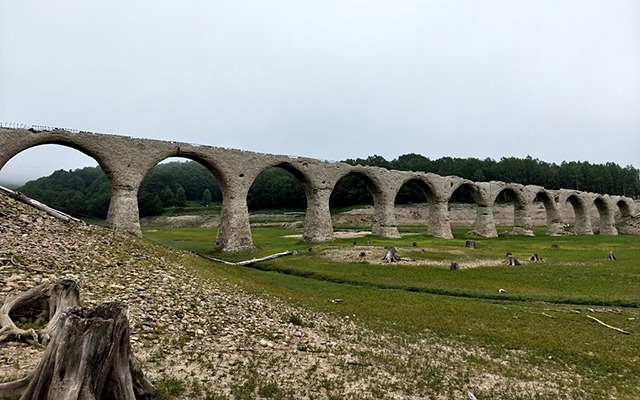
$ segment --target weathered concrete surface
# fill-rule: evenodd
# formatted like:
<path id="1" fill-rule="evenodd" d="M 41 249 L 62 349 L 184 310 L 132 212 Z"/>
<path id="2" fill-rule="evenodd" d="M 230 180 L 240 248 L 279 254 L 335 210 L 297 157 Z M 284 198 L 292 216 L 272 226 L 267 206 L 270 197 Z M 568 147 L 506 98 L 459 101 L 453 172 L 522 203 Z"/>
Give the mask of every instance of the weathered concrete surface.
<path id="1" fill-rule="evenodd" d="M 303 237 L 310 242 L 332 240 L 333 232 L 329 204 L 330 195 L 339 180 L 348 175 L 356 175 L 366 183 L 373 198 L 374 206 L 372 233 L 387 238 L 399 237 L 394 211 L 394 202 L 401 187 L 410 182 L 416 183 L 423 190 L 429 209 L 426 229 L 429 234 L 444 238 L 452 238 L 448 207 L 451 197 L 455 190 L 463 187 L 470 192 L 476 204 L 475 233 L 488 237 L 497 236 L 493 212 L 495 201 L 504 191 L 509 195 L 514 206 L 513 234 L 531 235 L 531 206 L 536 198 L 543 202 L 547 215 L 548 226 L 547 235 L 564 234 L 564 223 L 559 209 L 567 203 L 572 206 L 576 216 L 574 234 L 593 234 L 590 207 L 596 207 L 599 215 L 598 230 L 600 234 L 617 235 L 616 219 L 633 220 L 638 215 L 633 200 L 625 197 L 602 195 L 568 190 L 550 191 L 538 186 L 526 186 L 513 183 L 495 182 L 474 182 L 454 176 L 443 177 L 435 174 L 407 171 L 393 171 L 375 167 L 326 162 L 314 159 L 265 154 L 208 146 L 85 132 L 74 133 L 58 129 L 47 131 L 5 128 L 0 128 L 0 169 L 13 157 L 22 151 L 38 145 L 55 144 L 71 147 L 95 159 L 104 171 L 111 186 L 112 194 L 106 224 L 113 230 L 141 235 L 137 198 L 141 181 L 151 168 L 169 157 L 184 157 L 199 162 L 213 174 L 221 187 L 223 203 L 215 246 L 226 251 L 239 251 L 253 248 L 247 203 L 247 194 L 256 177 L 267 168 L 278 167 L 291 172 L 299 181 L 305 190 L 307 206 Z"/>

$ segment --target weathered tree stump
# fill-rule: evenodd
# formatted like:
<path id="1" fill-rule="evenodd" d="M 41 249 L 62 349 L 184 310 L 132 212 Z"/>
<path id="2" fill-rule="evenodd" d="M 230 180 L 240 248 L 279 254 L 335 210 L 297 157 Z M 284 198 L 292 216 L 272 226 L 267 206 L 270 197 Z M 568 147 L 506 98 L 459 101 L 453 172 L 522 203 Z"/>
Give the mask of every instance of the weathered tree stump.
<path id="1" fill-rule="evenodd" d="M 607 260 L 612 261 L 618 260 L 617 259 L 614 253 L 612 252 L 614 251 L 611 251 L 608 253 Z"/>
<path id="2" fill-rule="evenodd" d="M 460 270 L 459 264 L 455 262 L 452 262 L 450 265 L 450 270 L 452 270 L 456 271 Z"/>
<path id="3" fill-rule="evenodd" d="M 79 307 L 79 288 L 73 280 L 63 280 L 57 283 L 41 285 L 6 300 L 0 311 L 0 339 L 5 340 L 15 339 L 33 342 L 49 342 L 44 354 L 37 367 L 24 378 L 12 382 L 0 383 L 0 398 L 22 394 L 20 400 L 43 399 L 79 400 L 90 399 L 123 399 L 127 400 L 142 399 L 155 395 L 156 391 L 152 384 L 145 378 L 131 350 L 129 323 L 129 307 L 122 303 L 106 303 L 94 308 Z M 49 318 L 48 322 L 39 332 L 34 329 L 24 330 L 15 325 L 13 319 L 22 315 L 38 315 L 42 318 Z"/>
<path id="4" fill-rule="evenodd" d="M 383 261 L 388 263 L 400 261 L 401 259 L 399 255 L 398 256 L 397 251 L 395 247 L 386 247 L 387 251 L 385 255 L 382 259 Z"/>
<path id="5" fill-rule="evenodd" d="M 538 253 L 534 253 L 529 257 L 529 261 L 532 262 L 541 262 L 543 261 L 542 257 L 539 256 Z"/>
<path id="6" fill-rule="evenodd" d="M 466 248 L 476 249 L 476 244 L 475 240 L 466 240 L 464 246 Z"/>
<path id="7" fill-rule="evenodd" d="M 506 257 L 505 264 L 508 265 L 512 266 L 521 265 L 521 264 L 517 259 L 517 258 L 510 253 L 508 253 Z"/>
<path id="8" fill-rule="evenodd" d="M 60 282 L 40 285 L 6 300 L 0 309 L 0 342 L 11 340 L 21 340 L 36 343 L 45 343 L 49 341 L 58 320 L 62 312 L 71 307 L 80 305 L 79 288 L 73 280 L 61 280 Z M 48 321 L 44 327 L 37 331 L 33 328 L 24 330 L 19 327 L 13 322 L 23 316 L 37 315 L 43 321 Z"/>

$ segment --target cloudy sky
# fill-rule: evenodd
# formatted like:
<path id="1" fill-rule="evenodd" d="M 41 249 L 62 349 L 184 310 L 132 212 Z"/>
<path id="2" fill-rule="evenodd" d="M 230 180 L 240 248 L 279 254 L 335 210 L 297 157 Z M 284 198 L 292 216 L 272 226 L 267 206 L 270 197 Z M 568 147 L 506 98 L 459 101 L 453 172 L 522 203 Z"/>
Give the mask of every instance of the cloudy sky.
<path id="1" fill-rule="evenodd" d="M 442 156 L 488 158 L 531 156 L 549 162 L 578 161 L 640 166 L 640 4 L 637 0 L 415 1 L 284 0 L 280 1 L 129 1 L 1 0 L 0 5 L 0 122 L 42 125 L 228 147 L 333 160 L 381 155 L 390 160 L 407 153 L 419 153 L 436 160 Z M 67 169 L 96 164 L 81 153 L 56 146 L 43 146 L 18 154 L 0 172 L 0 180 L 20 180 L 48 174 L 56 169 Z"/>

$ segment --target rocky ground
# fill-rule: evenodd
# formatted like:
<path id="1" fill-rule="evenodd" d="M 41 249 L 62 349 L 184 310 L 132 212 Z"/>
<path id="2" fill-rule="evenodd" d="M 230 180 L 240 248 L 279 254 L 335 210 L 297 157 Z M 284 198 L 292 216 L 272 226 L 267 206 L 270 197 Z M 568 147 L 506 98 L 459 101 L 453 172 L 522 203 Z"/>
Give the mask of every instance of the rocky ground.
<path id="1" fill-rule="evenodd" d="M 533 393 L 551 398 L 560 394 L 557 383 L 544 372 L 532 369 L 528 376 L 509 374 L 509 365 L 519 365 L 527 355 L 507 351 L 499 358 L 487 354 L 483 349 L 464 346 L 452 340 L 439 338 L 428 332 L 418 336 L 406 337 L 398 333 L 374 333 L 358 322 L 356 316 L 340 318 L 334 315 L 315 313 L 275 298 L 248 292 L 240 286 L 221 279 L 213 279 L 189 267 L 195 260 L 193 255 L 163 248 L 146 240 L 122 236 L 96 226 L 63 222 L 0 194 L 0 301 L 42 283 L 70 277 L 80 284 L 83 305 L 92 306 L 107 301 L 122 301 L 130 305 L 133 350 L 147 376 L 162 389 L 176 398 L 197 399 L 289 398 L 293 399 L 366 398 L 416 399 L 421 398 L 465 398 L 468 390 L 477 393 Z M 0 344 L 0 382 L 22 377 L 35 367 L 43 352 L 41 347 L 12 342 Z M 477 364 L 500 365 L 500 368 L 477 369 L 467 362 L 471 358 Z"/>

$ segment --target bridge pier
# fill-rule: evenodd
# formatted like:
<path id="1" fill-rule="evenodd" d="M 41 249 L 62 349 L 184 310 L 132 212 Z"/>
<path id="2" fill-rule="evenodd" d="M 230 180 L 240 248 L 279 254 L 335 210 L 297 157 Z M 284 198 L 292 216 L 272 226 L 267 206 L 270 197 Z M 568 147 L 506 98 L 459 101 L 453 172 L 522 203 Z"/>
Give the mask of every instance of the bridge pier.
<path id="1" fill-rule="evenodd" d="M 428 201 L 429 213 L 427 219 L 427 232 L 433 236 L 448 239 L 453 238 L 450 223 L 448 205 L 449 205 L 447 200 L 430 200 Z"/>
<path id="2" fill-rule="evenodd" d="M 592 225 L 590 215 L 588 211 L 588 203 L 583 194 L 572 194 L 565 200 L 568 201 L 573 208 L 575 216 L 575 221 L 574 234 L 579 235 L 593 235 Z"/>
<path id="3" fill-rule="evenodd" d="M 139 219 L 138 198 L 138 188 L 131 186 L 117 186 L 113 185 L 111 193 L 111 198 L 106 221 L 105 226 L 115 231 L 131 234 L 138 236 L 142 235 Z"/>
<path id="4" fill-rule="evenodd" d="M 395 217 L 395 196 L 387 196 L 381 195 L 374 199 L 373 223 L 372 228 L 372 234 L 375 235 L 386 238 L 399 238 L 401 237 L 398 230 Z"/>
<path id="5" fill-rule="evenodd" d="M 227 252 L 237 252 L 255 249 L 251 234 L 247 201 L 247 196 L 248 188 L 243 188 L 244 185 L 224 185 L 228 188 L 223 193 L 223 201 L 215 244 L 217 248 Z"/>
<path id="6" fill-rule="evenodd" d="M 558 236 L 564 234 L 564 223 L 562 219 L 561 213 L 557 203 L 553 201 L 549 201 L 544 203 L 546 213 L 547 217 L 547 230 L 546 234 L 550 236 Z"/>
<path id="7" fill-rule="evenodd" d="M 475 232 L 479 235 L 485 237 L 492 238 L 498 236 L 495 224 L 494 215 L 493 216 L 492 206 L 488 206 L 476 204 L 476 213 Z"/>
<path id="8" fill-rule="evenodd" d="M 321 242 L 333 239 L 333 229 L 329 204 L 331 189 L 327 188 L 310 189 L 311 191 L 307 196 L 307 208 L 305 218 L 303 236 L 303 240 L 314 242 Z"/>
<path id="9" fill-rule="evenodd" d="M 605 200 L 601 197 L 595 199 L 595 203 L 598 211 L 600 220 L 599 223 L 599 235 L 611 235 L 613 236 L 618 235 L 618 231 L 615 226 L 615 216 L 613 210 L 612 212 L 613 206 L 609 201 Z"/>
<path id="10" fill-rule="evenodd" d="M 520 204 L 514 201 L 514 225 L 513 229 L 511 233 L 514 235 L 529 236 L 534 236 L 532 229 L 532 225 L 530 209 L 530 204 Z"/>

